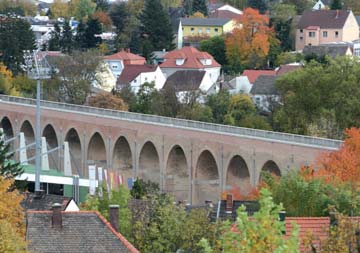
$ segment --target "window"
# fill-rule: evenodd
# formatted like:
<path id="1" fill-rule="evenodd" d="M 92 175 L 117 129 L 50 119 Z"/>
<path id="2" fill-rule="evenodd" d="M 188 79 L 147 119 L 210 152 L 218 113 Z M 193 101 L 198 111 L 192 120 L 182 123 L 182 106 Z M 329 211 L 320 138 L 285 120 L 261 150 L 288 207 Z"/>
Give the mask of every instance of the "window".
<path id="1" fill-rule="evenodd" d="M 113 70 L 114 69 L 117 69 L 119 67 L 116 65 L 112 65 Z"/>
<path id="2" fill-rule="evenodd" d="M 338 38 L 339 32 L 337 31 L 335 31 L 335 38 Z"/>
<path id="3" fill-rule="evenodd" d="M 300 33 L 303 33 L 303 29 L 300 29 Z"/>
<path id="4" fill-rule="evenodd" d="M 206 29 L 206 33 L 209 34 L 210 32 L 210 28 L 208 26 Z"/>
<path id="5" fill-rule="evenodd" d="M 149 78 L 145 77 L 145 81 L 149 80 L 147 79 Z"/>
<path id="6" fill-rule="evenodd" d="M 195 33 L 194 32 L 194 28 L 192 26 L 191 28 L 191 34 Z"/>
<path id="7" fill-rule="evenodd" d="M 199 35 L 200 34 L 202 34 L 202 28 L 198 28 Z"/>
<path id="8" fill-rule="evenodd" d="M 323 37 L 328 37 L 328 32 L 327 31 L 323 31 Z"/>
<path id="9" fill-rule="evenodd" d="M 214 28 L 215 33 L 218 33 L 218 28 Z"/>
<path id="10" fill-rule="evenodd" d="M 360 56 L 360 48 L 355 48 L 354 51 L 354 55 L 358 57 Z"/>
<path id="11" fill-rule="evenodd" d="M 303 37 L 301 35 L 300 38 L 301 42 L 303 39 Z"/>
<path id="12" fill-rule="evenodd" d="M 309 32 L 309 37 L 315 37 L 315 32 Z"/>

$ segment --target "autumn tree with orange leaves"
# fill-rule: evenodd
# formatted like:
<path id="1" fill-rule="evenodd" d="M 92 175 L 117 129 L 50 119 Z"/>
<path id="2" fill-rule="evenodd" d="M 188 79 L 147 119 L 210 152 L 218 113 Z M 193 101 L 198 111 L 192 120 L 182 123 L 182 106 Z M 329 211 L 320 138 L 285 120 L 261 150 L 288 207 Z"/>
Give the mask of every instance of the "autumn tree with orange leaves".
<path id="1" fill-rule="evenodd" d="M 269 18 L 265 15 L 261 15 L 258 10 L 250 8 L 245 8 L 244 13 L 238 21 L 238 27 L 234 29 L 232 33 L 226 40 L 226 54 L 229 64 L 234 66 L 239 64 L 243 67 L 248 67 L 252 68 L 261 67 L 264 63 L 270 49 L 270 42 L 275 36 L 274 31 L 269 26 Z"/>
<path id="2" fill-rule="evenodd" d="M 353 184 L 353 186 L 359 186 L 360 180 L 360 128 L 350 128 L 345 131 L 346 138 L 344 143 L 338 151 L 323 154 L 319 157 L 318 162 L 319 170 L 316 171 L 315 176 L 319 177 L 323 177 L 326 181 L 334 183 L 341 182 L 348 182 Z"/>

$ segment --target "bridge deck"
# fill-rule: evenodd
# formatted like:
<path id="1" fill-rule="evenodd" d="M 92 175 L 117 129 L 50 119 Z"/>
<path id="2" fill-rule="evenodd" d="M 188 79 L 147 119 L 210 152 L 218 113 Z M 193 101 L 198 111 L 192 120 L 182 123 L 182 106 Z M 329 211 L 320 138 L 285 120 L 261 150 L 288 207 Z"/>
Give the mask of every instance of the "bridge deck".
<path id="1" fill-rule="evenodd" d="M 296 145 L 323 148 L 321 149 L 335 150 L 339 148 L 343 142 L 339 140 L 328 139 L 308 136 L 284 133 L 254 129 L 217 124 L 188 120 L 158 116 L 105 109 L 86 106 L 77 105 L 62 103 L 47 101 L 41 101 L 41 107 L 49 110 L 66 111 L 78 114 L 82 114 L 93 115 L 97 117 L 108 117 L 121 120 L 141 122 L 140 123 L 161 125 L 169 127 L 190 129 L 196 131 L 214 132 L 213 133 L 239 136 L 252 139 L 258 139 Z M 0 103 L 6 103 L 35 107 L 36 103 L 36 100 L 27 98 L 0 95 Z"/>

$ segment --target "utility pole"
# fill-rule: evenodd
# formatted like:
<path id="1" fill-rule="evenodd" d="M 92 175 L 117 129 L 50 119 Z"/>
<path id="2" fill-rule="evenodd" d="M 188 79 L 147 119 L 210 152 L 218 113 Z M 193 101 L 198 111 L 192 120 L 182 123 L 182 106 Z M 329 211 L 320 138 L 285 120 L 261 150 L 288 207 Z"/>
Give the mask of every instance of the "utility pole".
<path id="1" fill-rule="evenodd" d="M 40 94 L 41 96 L 40 87 L 41 89 L 40 82 L 40 76 L 38 76 L 37 83 L 36 107 L 36 136 L 35 134 L 36 142 L 36 149 L 35 170 L 35 192 L 41 191 L 40 190 L 40 182 L 41 162 L 41 144 L 40 142 L 41 138 L 40 113 Z M 37 62 L 35 59 L 38 75 L 39 71 L 38 67 Z"/>

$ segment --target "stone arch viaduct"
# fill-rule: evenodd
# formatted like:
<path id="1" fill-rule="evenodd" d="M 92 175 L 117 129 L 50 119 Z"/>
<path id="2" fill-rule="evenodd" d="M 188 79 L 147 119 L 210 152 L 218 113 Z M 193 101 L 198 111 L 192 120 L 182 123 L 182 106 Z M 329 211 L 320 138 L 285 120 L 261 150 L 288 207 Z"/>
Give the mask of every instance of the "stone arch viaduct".
<path id="1" fill-rule="evenodd" d="M 280 175 L 288 171 L 313 162 L 319 153 L 338 149 L 342 142 L 334 140 L 228 126 L 125 112 L 108 110 L 46 101 L 42 101 L 41 118 L 42 135 L 46 137 L 48 146 L 54 147 L 68 140 L 72 156 L 73 168 L 78 167 L 83 177 L 88 177 L 87 164 L 94 164 L 119 171 L 125 178 L 132 177 L 137 177 L 157 182 L 162 190 L 173 193 L 176 199 L 189 201 L 194 204 L 201 203 L 205 200 L 217 200 L 221 192 L 233 186 L 239 187 L 243 193 L 259 182 L 261 170 L 267 170 Z M 0 95 L 0 115 L 1 125 L 7 138 L 23 131 L 27 143 L 34 143 L 35 123 L 35 100 Z M 51 162 L 61 168 L 61 151 Z M 30 149 L 26 152 L 34 152 Z"/>

